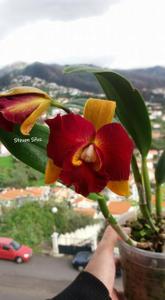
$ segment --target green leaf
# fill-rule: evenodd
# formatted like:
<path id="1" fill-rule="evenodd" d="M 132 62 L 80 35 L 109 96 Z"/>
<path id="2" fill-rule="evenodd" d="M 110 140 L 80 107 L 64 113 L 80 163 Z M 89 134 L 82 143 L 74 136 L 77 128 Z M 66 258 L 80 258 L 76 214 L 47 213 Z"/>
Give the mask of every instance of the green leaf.
<path id="1" fill-rule="evenodd" d="M 165 149 L 164 151 L 160 157 L 155 170 L 155 176 L 157 184 L 160 185 L 164 183 L 165 183 Z"/>
<path id="2" fill-rule="evenodd" d="M 143 230 L 139 231 L 140 236 L 143 237 L 147 234 L 146 233 L 145 229 L 141 229 Z"/>
<path id="3" fill-rule="evenodd" d="M 71 65 L 64 68 L 64 73 L 69 74 L 69 73 L 78 72 L 85 72 L 94 73 L 99 72 L 108 71 L 110 70 L 106 68 L 92 67 L 85 65 Z"/>
<path id="4" fill-rule="evenodd" d="M 49 133 L 49 129 L 45 126 L 41 125 L 35 125 L 32 130 L 30 134 L 31 135 L 25 136 L 20 133 L 19 126 L 15 126 L 13 131 L 12 132 L 8 132 L 1 129 L 0 130 L 0 139 L 1 141 L 11 154 L 15 156 L 18 159 L 35 169 L 43 173 L 45 172 L 45 168 L 47 159 L 46 147 L 47 147 Z"/>
<path id="5" fill-rule="evenodd" d="M 116 101 L 117 105 L 116 113 L 119 119 L 124 126 L 132 137 L 137 147 L 141 153 L 143 157 L 146 157 L 149 150 L 151 146 L 151 126 L 150 122 L 149 117 L 145 103 L 139 91 L 134 88 L 127 79 L 116 73 L 103 69 L 93 68 L 82 66 L 74 66 L 69 68 L 65 68 L 65 72 L 67 73 L 84 71 L 92 73 L 95 75 L 107 97 L 109 99 Z"/>

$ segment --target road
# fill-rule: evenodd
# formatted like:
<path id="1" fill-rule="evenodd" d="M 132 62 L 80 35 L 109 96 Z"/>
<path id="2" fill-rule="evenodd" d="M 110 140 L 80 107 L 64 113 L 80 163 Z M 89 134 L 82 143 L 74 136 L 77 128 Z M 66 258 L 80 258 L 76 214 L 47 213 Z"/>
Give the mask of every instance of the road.
<path id="1" fill-rule="evenodd" d="M 71 258 L 67 257 L 60 257 L 56 258 L 48 256 L 42 255 L 33 255 L 32 260 L 28 263 L 19 265 L 13 262 L 0 260 L 0 300 L 44 300 L 52 297 L 58 293 L 66 287 L 79 273 L 71 267 Z M 121 291 L 122 287 L 121 278 L 116 279 L 116 288 Z"/>
<path id="2" fill-rule="evenodd" d="M 37 300 L 42 300 L 53 297 L 56 294 L 66 286 L 76 277 L 78 273 L 71 266 L 71 258 L 64 257 L 56 258 L 51 257 L 42 255 L 33 255 L 32 259 L 29 263 L 18 265 L 13 262 L 0 260 L 0 300 Z"/>

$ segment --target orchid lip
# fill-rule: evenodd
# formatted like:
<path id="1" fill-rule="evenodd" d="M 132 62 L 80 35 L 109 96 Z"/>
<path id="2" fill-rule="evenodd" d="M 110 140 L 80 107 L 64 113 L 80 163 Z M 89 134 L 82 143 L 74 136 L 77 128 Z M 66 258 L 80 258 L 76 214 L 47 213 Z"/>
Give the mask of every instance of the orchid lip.
<path id="1" fill-rule="evenodd" d="M 94 146 L 95 145 L 91 144 L 87 146 L 82 152 L 80 158 L 84 161 L 88 163 L 92 163 L 96 162 L 97 157 Z"/>
<path id="2" fill-rule="evenodd" d="M 97 160 L 97 156 L 94 145 L 93 144 L 89 144 L 84 147 L 77 150 L 72 159 L 72 164 L 75 166 L 79 166 L 83 163 L 81 162 L 90 163 L 95 163 Z"/>

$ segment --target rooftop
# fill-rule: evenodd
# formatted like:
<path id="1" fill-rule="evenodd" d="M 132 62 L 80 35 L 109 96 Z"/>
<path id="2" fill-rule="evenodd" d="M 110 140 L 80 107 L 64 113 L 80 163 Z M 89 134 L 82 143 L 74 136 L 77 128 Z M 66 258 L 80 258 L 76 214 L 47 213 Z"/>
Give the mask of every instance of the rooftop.
<path id="1" fill-rule="evenodd" d="M 30 188 L 22 189 L 18 189 L 12 188 L 14 189 L 5 190 L 0 193 L 0 200 L 9 201 L 11 201 L 21 197 L 35 197 L 37 198 L 43 196 L 44 192 L 45 192 L 44 188 L 40 187 L 28 187 Z"/>

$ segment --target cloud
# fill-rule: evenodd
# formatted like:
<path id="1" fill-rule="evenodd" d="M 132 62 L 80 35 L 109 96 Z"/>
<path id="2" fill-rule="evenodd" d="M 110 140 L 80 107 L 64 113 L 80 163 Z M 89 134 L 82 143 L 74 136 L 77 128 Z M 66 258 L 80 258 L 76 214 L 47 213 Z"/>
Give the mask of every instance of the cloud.
<path id="1" fill-rule="evenodd" d="M 95 16 L 103 14 L 108 9 L 110 5 L 117 3 L 122 0 L 11 0 L 0 0 L 0 36 L 4 35 L 12 30 L 17 27 L 29 24 L 36 21 L 43 20 L 62 21 L 75 20 L 81 18 L 87 18 L 91 16 Z"/>
<path id="2" fill-rule="evenodd" d="M 0 0 L 0 21 L 3 26 L 4 30 L 10 30 L 9 34 L 2 39 L 2 26 L 1 27 L 0 56 L 0 66 L 17 61 L 34 62 L 32 61 L 53 62 L 64 64 L 75 63 L 90 63 L 97 64 L 112 68 L 133 68 L 157 65 L 165 65 L 165 33 L 164 35 L 165 21 L 164 15 L 165 7 L 165 1 L 159 0 L 124 0 L 118 1 L 116 5 L 112 5 L 112 1 L 109 2 L 101 0 L 104 5 L 104 10 L 102 5 L 97 6 L 97 12 L 94 9 L 94 3 L 101 3 L 96 0 L 88 0 L 88 5 L 83 6 L 84 10 L 80 4 L 80 0 L 72 1 L 75 5 L 68 10 L 68 2 L 71 6 L 71 0 L 52 1 L 53 5 L 58 3 L 60 8 L 65 8 L 68 13 L 69 19 L 63 16 L 63 12 L 52 11 L 49 16 L 50 6 L 47 1 L 38 0 L 37 5 L 35 0 L 26 3 L 29 8 L 24 9 L 26 0 L 10 0 L 10 10 L 2 13 L 2 7 L 7 9 L 7 4 L 9 0 Z M 86 0 L 82 0 L 81 4 L 87 3 Z M 75 4 L 79 2 L 79 9 Z M 12 31 L 11 30 L 16 28 L 17 23 L 17 29 Z M 16 5 L 19 1 L 20 5 Z M 98 7 L 101 7 L 100 11 Z"/>

